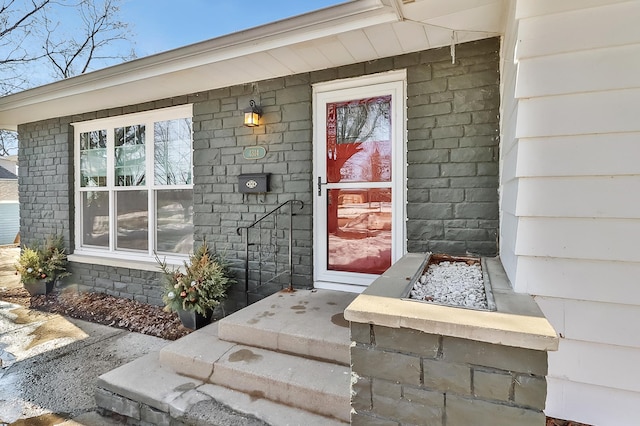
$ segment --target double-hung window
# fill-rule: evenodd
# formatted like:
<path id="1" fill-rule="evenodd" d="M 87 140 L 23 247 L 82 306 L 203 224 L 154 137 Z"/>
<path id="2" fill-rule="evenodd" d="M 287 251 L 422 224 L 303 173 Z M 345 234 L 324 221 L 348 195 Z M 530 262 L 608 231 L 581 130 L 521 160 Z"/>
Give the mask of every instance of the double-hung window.
<path id="1" fill-rule="evenodd" d="M 191 251 L 193 244 L 192 105 L 186 105 L 147 112 L 74 123 L 75 159 L 76 253 L 134 260 L 152 260 L 155 253 L 179 257 Z"/>

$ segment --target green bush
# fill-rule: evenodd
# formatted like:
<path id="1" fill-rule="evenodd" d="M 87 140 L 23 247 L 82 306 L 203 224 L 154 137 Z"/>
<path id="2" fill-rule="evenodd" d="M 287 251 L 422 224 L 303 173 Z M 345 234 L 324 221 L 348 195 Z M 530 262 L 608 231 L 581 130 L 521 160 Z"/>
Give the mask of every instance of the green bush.
<path id="1" fill-rule="evenodd" d="M 70 275 L 66 270 L 67 264 L 67 258 L 64 247 L 64 244 L 61 236 L 48 236 L 43 244 L 37 243 L 31 248 L 25 246 L 16 265 L 16 272 L 21 275 L 21 282 L 31 282 L 42 279 L 49 282 Z"/>
<path id="2" fill-rule="evenodd" d="M 164 278 L 164 285 L 163 300 L 165 304 L 165 310 L 175 312 L 179 310 L 192 311 L 204 315 L 208 314 L 225 299 L 228 287 L 235 281 L 230 275 L 226 262 L 222 256 L 212 253 L 204 240 L 202 245 L 184 263 L 183 271 L 179 268 L 171 268 L 167 266 L 166 261 L 162 261 L 156 256 L 158 262 Z"/>

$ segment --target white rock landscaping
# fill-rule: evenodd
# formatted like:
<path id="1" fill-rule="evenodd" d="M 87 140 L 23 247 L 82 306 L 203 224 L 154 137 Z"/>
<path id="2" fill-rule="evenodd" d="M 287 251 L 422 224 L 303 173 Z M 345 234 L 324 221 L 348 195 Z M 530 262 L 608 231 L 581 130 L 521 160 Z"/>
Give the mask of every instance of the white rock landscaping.
<path id="1" fill-rule="evenodd" d="M 481 264 L 469 264 L 465 262 L 457 262 L 443 261 L 439 263 L 430 264 L 425 272 L 417 281 L 410 292 L 410 298 L 430 302 L 476 309 L 488 309 Z"/>

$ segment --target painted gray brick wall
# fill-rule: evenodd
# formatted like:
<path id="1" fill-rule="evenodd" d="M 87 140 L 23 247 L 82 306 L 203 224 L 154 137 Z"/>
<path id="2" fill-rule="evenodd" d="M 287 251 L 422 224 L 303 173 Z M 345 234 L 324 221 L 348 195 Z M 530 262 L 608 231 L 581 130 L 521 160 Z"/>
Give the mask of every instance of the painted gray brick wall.
<path id="1" fill-rule="evenodd" d="M 421 67 L 409 68 L 408 95 L 408 184 L 407 227 L 409 252 L 436 252 L 454 254 L 475 254 L 490 256 L 497 254 L 498 206 L 499 110 L 499 40 L 493 39 L 459 45 L 456 50 L 456 63 L 452 65 L 449 49 L 440 49 L 422 52 L 420 56 Z"/>
<path id="2" fill-rule="evenodd" d="M 61 234 L 68 248 L 73 238 L 72 210 L 73 212 L 73 160 L 71 118 L 58 118 L 19 126 L 19 145 L 18 163 L 20 170 L 18 181 L 20 208 L 20 228 L 22 244 L 28 246 L 43 240 L 49 235 Z"/>
<path id="3" fill-rule="evenodd" d="M 154 305 L 163 305 L 161 294 L 162 289 L 161 276 L 158 272 L 127 268 L 120 268 L 108 266 L 83 263 L 72 262 L 69 269 L 72 275 L 65 279 L 65 284 L 75 286 L 79 291 L 83 291 L 103 293 L 118 297 L 133 299 Z"/>
<path id="4" fill-rule="evenodd" d="M 306 206 L 294 218 L 293 282 L 296 287 L 312 286 L 312 204 L 315 198 L 312 177 L 312 83 L 399 69 L 408 69 L 408 140 L 407 245 L 410 252 L 430 251 L 454 254 L 471 253 L 494 256 L 497 250 L 498 206 L 498 61 L 499 42 L 497 38 L 458 45 L 456 63 L 452 65 L 448 47 L 439 49 L 215 90 L 147 103 L 23 125 L 19 126 L 20 152 L 21 234 L 26 243 L 50 233 L 61 233 L 70 248 L 73 237 L 73 130 L 69 123 L 190 103 L 194 104 L 194 223 L 196 240 L 207 239 L 216 250 L 224 252 L 232 262 L 240 282 L 232 290 L 232 297 L 242 304 L 244 299 L 244 237 L 237 234 L 236 228 L 247 225 L 285 200 L 294 199 L 302 200 Z M 160 283 L 152 285 L 152 276 L 135 277 L 135 285 L 129 285 L 124 277 L 135 274 L 113 268 L 73 264 L 74 276 L 69 279 L 83 288 L 160 303 Z M 238 176 L 242 173 L 271 173 L 271 192 L 261 195 L 244 195 L 238 192 Z M 242 125 L 242 112 L 252 98 L 264 108 L 260 127 L 248 128 Z M 267 148 L 267 156 L 260 160 L 245 160 L 242 155 L 243 148 L 260 144 Z"/>
<path id="5" fill-rule="evenodd" d="M 293 282 L 296 287 L 310 287 L 312 271 L 312 161 L 311 90 L 309 74 L 281 78 L 211 91 L 201 95 L 202 99 L 194 105 L 194 224 L 197 240 L 204 238 L 218 251 L 223 252 L 234 264 L 234 269 L 240 280 L 232 290 L 232 298 L 244 304 L 244 267 L 246 230 L 238 236 L 237 227 L 247 226 L 285 201 L 295 199 L 304 202 L 303 210 L 296 209 L 294 220 Z M 270 173 L 270 192 L 265 194 L 244 194 L 239 192 L 238 176 L 246 173 Z M 243 110 L 249 106 L 252 99 L 263 108 L 262 125 L 254 128 L 243 126 Z M 267 147 L 266 157 L 259 160 L 247 160 L 242 156 L 244 148 L 257 145 Z M 252 279 L 250 289 L 253 301 L 281 288 L 281 284 L 258 289 Z M 264 276 L 276 267 L 269 259 L 260 266 Z M 280 242 L 280 250 L 285 250 L 287 236 L 281 232 L 273 234 Z M 251 230 L 251 242 L 257 242 L 260 231 Z M 272 231 L 264 230 L 263 241 L 267 241 Z M 281 252 L 279 272 L 286 262 Z M 277 220 L 286 220 L 285 216 Z"/>
<path id="6" fill-rule="evenodd" d="M 543 426 L 547 420 L 543 412 L 546 396 L 547 352 L 492 344 L 425 333 L 407 329 L 395 329 L 374 325 L 351 323 L 351 339 L 356 343 L 351 348 L 352 380 L 352 425 L 390 425 L 411 424 L 448 425 L 500 425 Z"/>

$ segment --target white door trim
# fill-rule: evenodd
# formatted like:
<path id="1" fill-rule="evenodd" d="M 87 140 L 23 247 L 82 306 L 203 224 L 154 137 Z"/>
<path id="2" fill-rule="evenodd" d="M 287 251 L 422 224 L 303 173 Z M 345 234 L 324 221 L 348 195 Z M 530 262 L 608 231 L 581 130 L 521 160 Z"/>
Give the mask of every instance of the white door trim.
<path id="1" fill-rule="evenodd" d="M 327 270 L 326 193 L 326 187 L 322 187 L 322 195 L 318 196 L 317 182 L 319 177 L 326 179 L 325 161 L 326 153 L 326 103 L 354 99 L 392 94 L 392 129 L 393 133 L 392 156 L 393 160 L 392 196 L 393 215 L 392 230 L 392 247 L 391 260 L 393 264 L 406 253 L 406 69 L 389 72 L 314 84 L 313 89 L 313 147 L 314 153 L 313 188 L 314 286 L 318 288 L 357 292 L 363 291 L 379 275 L 350 273 Z"/>

